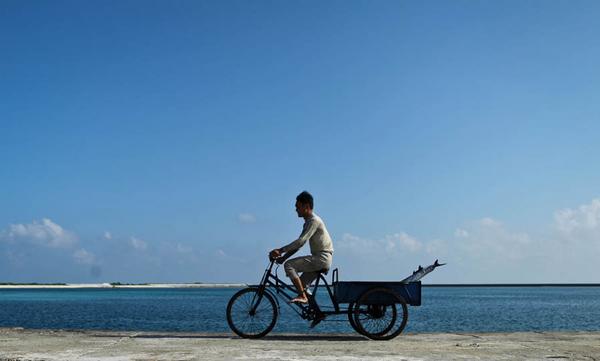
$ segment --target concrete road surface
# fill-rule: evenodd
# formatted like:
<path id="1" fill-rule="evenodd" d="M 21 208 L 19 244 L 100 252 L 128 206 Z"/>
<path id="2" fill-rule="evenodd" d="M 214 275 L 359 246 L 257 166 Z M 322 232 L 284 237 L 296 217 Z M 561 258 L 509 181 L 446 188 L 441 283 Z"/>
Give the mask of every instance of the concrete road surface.
<path id="1" fill-rule="evenodd" d="M 240 339 L 229 334 L 88 331 L 32 330 L 0 328 L 0 361 L 49 360 L 104 360 L 108 361 L 133 360 L 256 360 L 273 361 L 277 360 L 312 361 L 340 360 L 344 361 L 415 360 L 600 360 L 600 332 L 500 333 L 454 334 L 450 333 L 428 334 L 403 334 L 390 341 L 372 341 L 356 335 L 301 335 L 289 334 L 271 335 L 259 340 Z"/>

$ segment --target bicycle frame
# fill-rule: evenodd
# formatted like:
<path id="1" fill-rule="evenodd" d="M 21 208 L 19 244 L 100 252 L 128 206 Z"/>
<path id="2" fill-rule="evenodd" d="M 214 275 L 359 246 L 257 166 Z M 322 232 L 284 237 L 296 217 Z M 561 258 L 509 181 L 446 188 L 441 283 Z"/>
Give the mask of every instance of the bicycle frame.
<path id="1" fill-rule="evenodd" d="M 289 303 L 296 296 L 297 290 L 293 287 L 284 282 L 278 277 L 277 272 L 272 272 L 275 260 L 272 260 L 264 273 L 260 283 L 258 286 L 259 290 L 259 297 L 258 301 L 251 311 L 254 311 L 260 302 L 264 292 L 270 292 L 283 301 L 288 305 L 298 314 L 304 319 L 310 319 L 318 314 L 325 315 L 337 315 L 347 313 L 347 310 L 341 310 L 339 305 L 332 291 L 330 286 L 324 276 L 320 273 L 315 282 L 312 294 L 308 294 L 309 304 Z M 323 281 L 334 309 L 333 311 L 322 311 L 316 300 L 316 296 L 320 285 L 320 281 Z M 268 289 L 270 288 L 276 289 L 274 292 Z"/>

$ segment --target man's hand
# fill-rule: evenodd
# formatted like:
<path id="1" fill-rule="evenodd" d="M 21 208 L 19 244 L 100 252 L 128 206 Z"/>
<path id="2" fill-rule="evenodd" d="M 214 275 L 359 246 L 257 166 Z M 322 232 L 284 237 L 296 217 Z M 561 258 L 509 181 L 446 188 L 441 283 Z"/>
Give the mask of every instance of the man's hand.
<path id="1" fill-rule="evenodd" d="M 275 249 L 271 251 L 270 250 L 269 256 L 270 260 L 274 260 L 279 257 L 281 256 L 281 250 L 279 249 Z"/>

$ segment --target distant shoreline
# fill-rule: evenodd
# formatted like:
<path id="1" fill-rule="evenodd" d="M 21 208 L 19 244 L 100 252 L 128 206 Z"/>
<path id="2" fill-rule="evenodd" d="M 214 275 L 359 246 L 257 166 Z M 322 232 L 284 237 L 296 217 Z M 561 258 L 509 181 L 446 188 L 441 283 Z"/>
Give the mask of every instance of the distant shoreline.
<path id="1" fill-rule="evenodd" d="M 117 288 L 235 288 L 246 287 L 248 284 L 210 283 L 169 283 L 151 284 L 153 283 L 145 284 L 121 284 L 100 283 L 96 284 L 0 284 L 0 289 L 23 289 L 27 288 L 62 289 L 96 288 L 110 289 Z"/>

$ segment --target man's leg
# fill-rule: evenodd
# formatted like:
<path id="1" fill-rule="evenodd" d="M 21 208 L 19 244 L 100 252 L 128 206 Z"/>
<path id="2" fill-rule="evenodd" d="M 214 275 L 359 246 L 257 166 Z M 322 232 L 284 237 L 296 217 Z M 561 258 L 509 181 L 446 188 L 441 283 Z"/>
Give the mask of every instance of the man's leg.
<path id="1" fill-rule="evenodd" d="M 286 273 L 295 285 L 299 295 L 292 301 L 297 302 L 306 303 L 309 302 L 305 293 L 305 288 L 308 287 L 317 275 L 317 271 L 330 266 L 331 261 L 327 259 L 322 259 L 322 257 L 308 256 L 302 256 L 304 257 L 299 257 L 288 260 L 284 265 Z M 299 272 L 303 272 L 302 279 L 298 274 Z"/>
<path id="2" fill-rule="evenodd" d="M 305 293 L 305 288 L 303 282 L 297 272 L 310 272 L 314 266 L 310 256 L 304 256 L 291 259 L 285 262 L 284 267 L 286 274 L 291 280 L 298 292 L 298 296 L 291 301 L 294 302 L 307 303 L 308 299 Z"/>
<path id="3" fill-rule="evenodd" d="M 328 269 L 331 267 L 332 257 L 330 253 L 322 253 L 322 254 L 310 256 L 310 264 L 304 264 L 304 271 L 300 277 L 305 289 L 309 288 L 311 284 L 318 276 L 320 271 Z"/>
<path id="4" fill-rule="evenodd" d="M 295 298 L 290 301 L 292 302 L 307 303 L 308 301 L 305 288 L 304 288 L 301 280 L 300 277 L 294 277 L 291 279 L 293 283 L 298 291 L 298 296 Z"/>
<path id="5" fill-rule="evenodd" d="M 312 282 L 317 278 L 318 274 L 318 272 L 314 271 L 305 271 L 307 272 L 303 272 L 300 276 L 300 280 L 301 280 L 305 290 L 309 288 Z"/>

